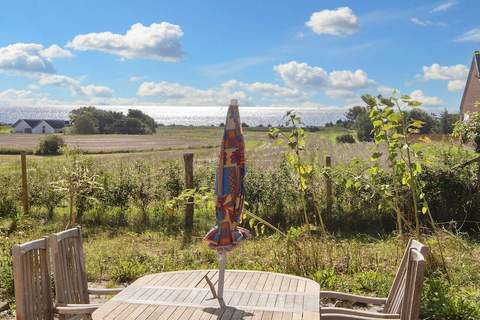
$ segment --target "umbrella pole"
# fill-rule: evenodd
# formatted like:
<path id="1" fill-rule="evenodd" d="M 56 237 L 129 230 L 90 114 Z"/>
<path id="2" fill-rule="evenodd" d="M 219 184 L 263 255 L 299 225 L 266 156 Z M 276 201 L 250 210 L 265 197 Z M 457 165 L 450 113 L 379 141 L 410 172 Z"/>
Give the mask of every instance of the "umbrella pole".
<path id="1" fill-rule="evenodd" d="M 219 263 L 219 270 L 218 289 L 218 293 L 217 295 L 219 299 L 223 301 L 224 284 L 225 274 L 226 254 L 225 250 L 221 250 L 218 257 Z"/>

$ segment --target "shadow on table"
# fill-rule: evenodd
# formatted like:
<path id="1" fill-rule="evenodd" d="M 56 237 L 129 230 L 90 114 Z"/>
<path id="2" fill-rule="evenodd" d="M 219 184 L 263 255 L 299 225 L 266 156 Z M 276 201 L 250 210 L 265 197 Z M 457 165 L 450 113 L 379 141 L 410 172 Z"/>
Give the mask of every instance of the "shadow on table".
<path id="1" fill-rule="evenodd" d="M 204 308 L 203 311 L 211 314 L 218 317 L 213 317 L 213 319 L 217 319 L 221 316 L 222 316 L 222 320 L 226 315 L 230 314 L 231 317 L 235 316 L 235 319 L 244 319 L 244 317 L 250 317 L 254 315 L 255 314 L 233 307 L 227 306 L 223 308 Z M 225 318 L 228 319 L 230 318 Z"/>

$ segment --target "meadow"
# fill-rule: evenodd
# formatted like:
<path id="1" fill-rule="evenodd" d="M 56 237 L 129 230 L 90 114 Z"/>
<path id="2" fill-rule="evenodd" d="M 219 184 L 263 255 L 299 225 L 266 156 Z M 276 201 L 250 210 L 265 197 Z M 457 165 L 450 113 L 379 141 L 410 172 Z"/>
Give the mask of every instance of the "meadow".
<path id="1" fill-rule="evenodd" d="M 75 203 L 75 223 L 82 223 L 89 281 L 112 286 L 129 283 L 143 274 L 182 269 L 217 268 L 216 255 L 200 239 L 215 222 L 212 190 L 221 128 L 164 127 L 149 139 L 166 142 L 165 149 L 126 150 L 114 152 L 71 152 L 57 157 L 27 156 L 31 211 L 28 217 L 22 214 L 20 198 L 20 171 L 18 155 L 0 155 L 0 162 L 0 207 L 0 299 L 12 302 L 13 286 L 9 252 L 11 245 L 61 230 L 71 221 L 66 190 L 71 172 L 82 172 L 84 180 L 78 180 Z M 399 236 L 390 204 L 385 194 L 375 191 L 373 181 L 365 182 L 375 147 L 373 143 L 337 144 L 335 137 L 350 131 L 344 129 L 332 128 L 305 133 L 305 150 L 302 160 L 313 168 L 307 177 L 307 188 L 302 192 L 298 191 L 295 172 L 289 164 L 286 144 L 280 145 L 271 140 L 264 129 L 245 128 L 248 168 L 246 187 L 248 215 L 243 223 L 254 232 L 254 238 L 232 253 L 227 268 L 275 271 L 313 278 L 324 289 L 383 296 L 387 294 L 408 237 Z M 476 166 L 459 166 L 475 155 L 469 148 L 460 146 L 444 136 L 432 136 L 432 141 L 422 142 L 425 189 L 432 214 L 438 225 L 438 230 L 433 230 L 425 217 L 421 217 L 422 229 L 421 239 L 431 247 L 422 305 L 422 319 L 480 319 L 480 288 L 479 199 Z M 185 189 L 182 156 L 186 152 L 194 152 L 195 215 L 193 236 L 189 239 L 185 237 L 183 226 Z M 331 179 L 333 186 L 333 203 L 330 211 L 326 210 L 326 176 Z M 382 156 L 381 165 L 386 170 L 380 180 L 390 181 L 387 160 Z M 332 157 L 333 166 L 329 169 L 324 166 L 326 154 Z M 399 195 L 404 203 L 409 204 L 407 190 Z M 305 227 L 303 210 L 307 211 L 310 227 Z M 322 231 L 320 217 L 328 233 Z M 169 144 L 178 140 L 177 148 Z"/>

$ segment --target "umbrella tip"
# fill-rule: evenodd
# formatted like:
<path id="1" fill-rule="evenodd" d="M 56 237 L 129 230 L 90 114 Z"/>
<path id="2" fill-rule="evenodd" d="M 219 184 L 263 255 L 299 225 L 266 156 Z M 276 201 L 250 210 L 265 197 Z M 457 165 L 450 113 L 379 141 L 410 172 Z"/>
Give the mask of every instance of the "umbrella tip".
<path id="1" fill-rule="evenodd" d="M 236 99 L 231 99 L 230 102 L 230 106 L 238 106 L 238 100 Z"/>

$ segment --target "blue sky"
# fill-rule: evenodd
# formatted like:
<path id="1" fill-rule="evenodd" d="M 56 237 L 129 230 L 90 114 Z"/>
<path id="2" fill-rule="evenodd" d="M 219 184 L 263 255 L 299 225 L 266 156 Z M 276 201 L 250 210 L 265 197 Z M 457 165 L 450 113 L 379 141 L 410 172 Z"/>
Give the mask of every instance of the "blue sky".
<path id="1" fill-rule="evenodd" d="M 425 107 L 435 111 L 445 108 L 457 110 L 474 50 L 480 49 L 479 0 L 414 1 L 140 1 L 4 1 L 0 3 L 0 105 L 22 106 L 63 104 L 158 105 L 226 105 L 230 98 L 238 98 L 241 105 L 305 107 L 316 106 L 328 108 L 344 107 L 357 104 L 362 93 L 387 94 L 395 88 L 424 102 Z"/>

